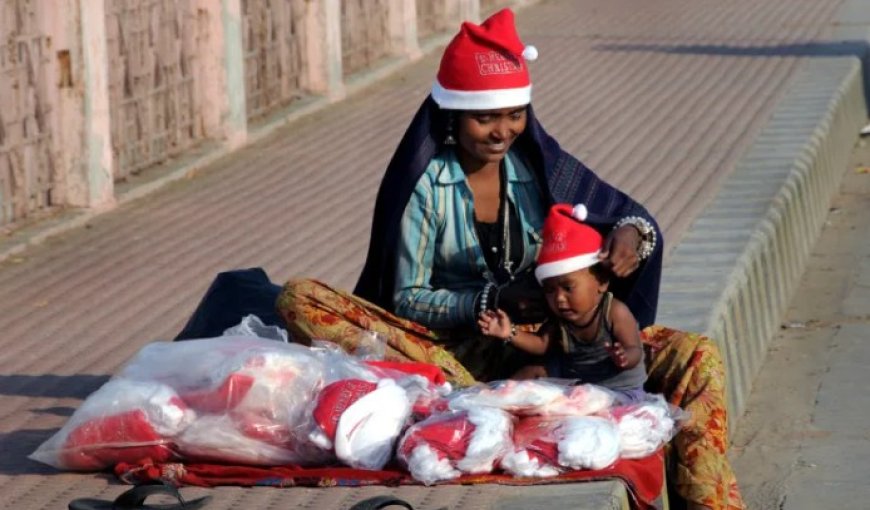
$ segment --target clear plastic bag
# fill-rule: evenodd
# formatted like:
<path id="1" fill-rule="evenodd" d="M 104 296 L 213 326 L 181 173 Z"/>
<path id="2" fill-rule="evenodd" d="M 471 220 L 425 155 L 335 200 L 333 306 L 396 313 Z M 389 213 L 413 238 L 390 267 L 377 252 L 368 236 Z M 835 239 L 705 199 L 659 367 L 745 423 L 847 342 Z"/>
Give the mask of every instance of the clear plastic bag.
<path id="1" fill-rule="evenodd" d="M 196 414 L 183 402 L 172 388 L 159 382 L 144 382 L 113 378 L 90 396 L 76 411 L 63 427 L 30 455 L 31 459 L 50 465 L 58 469 L 83 471 L 100 470 L 110 467 L 119 462 L 133 462 L 148 456 L 156 461 L 166 461 L 176 458 L 178 452 L 173 439 L 196 419 Z"/>
<path id="2" fill-rule="evenodd" d="M 285 329 L 278 326 L 264 324 L 262 320 L 256 315 L 250 314 L 243 318 L 239 324 L 224 331 L 222 336 L 232 336 L 251 337 L 281 341 L 285 343 L 289 343 L 289 333 Z"/>
<path id="3" fill-rule="evenodd" d="M 316 451 L 305 438 L 296 435 L 296 427 L 303 419 L 309 403 L 323 384 L 325 370 L 320 356 L 303 346 L 250 337 L 220 337 L 180 342 L 160 342 L 147 345 L 137 353 L 116 377 L 86 399 L 62 429 L 34 452 L 33 458 L 62 469 L 97 470 L 122 461 L 135 462 L 147 457 L 159 462 L 179 458 L 190 461 L 209 460 L 263 464 L 312 463 L 321 461 L 325 455 L 311 455 Z"/>
<path id="4" fill-rule="evenodd" d="M 510 451 L 513 419 L 508 413 L 496 408 L 481 408 L 473 410 L 435 415 L 410 427 L 405 433 L 398 446 L 397 455 L 408 469 L 413 478 L 428 485 L 441 481 L 459 477 L 462 473 L 479 474 L 491 472 L 502 456 Z"/>
<path id="5" fill-rule="evenodd" d="M 643 402 L 612 408 L 611 414 L 616 423 L 620 440 L 620 454 L 622 458 L 634 459 L 646 457 L 652 454 L 672 439 L 679 429 L 681 423 L 688 419 L 689 413 L 666 402 L 662 395 L 649 395 L 648 399 Z"/>
<path id="6" fill-rule="evenodd" d="M 611 419 L 595 416 L 571 416 L 565 418 L 557 432 L 558 437 L 559 465 L 573 469 L 603 469 L 611 465 L 619 458 L 620 448 L 619 434 L 616 425 Z"/>
<path id="7" fill-rule="evenodd" d="M 500 464 L 505 471 L 515 476 L 528 477 L 550 477 L 557 476 L 561 471 L 558 462 L 558 438 L 557 431 L 562 423 L 561 418 L 534 416 L 519 419 L 515 426 L 513 436 L 513 449 L 503 457 Z"/>
<path id="8" fill-rule="evenodd" d="M 614 396 L 612 392 L 602 387 L 590 384 L 574 385 L 570 380 L 548 379 L 520 380 L 497 381 L 482 385 L 477 385 L 455 393 L 448 397 L 450 408 L 454 410 L 467 410 L 482 407 L 492 407 L 504 410 L 520 416 L 581 416 L 595 414 L 606 410 L 614 403 Z"/>

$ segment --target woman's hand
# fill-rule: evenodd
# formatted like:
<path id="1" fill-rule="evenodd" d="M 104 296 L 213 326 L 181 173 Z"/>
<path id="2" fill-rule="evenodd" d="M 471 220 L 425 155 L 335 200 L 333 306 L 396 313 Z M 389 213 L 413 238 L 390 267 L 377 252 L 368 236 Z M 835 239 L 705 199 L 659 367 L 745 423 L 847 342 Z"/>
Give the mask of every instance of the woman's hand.
<path id="1" fill-rule="evenodd" d="M 599 259 L 610 268 L 614 275 L 621 278 L 629 276 L 639 267 L 640 261 L 637 250 L 641 239 L 639 231 L 634 227 L 630 225 L 624 225 L 614 231 L 606 238 L 603 249 L 599 255 Z"/>
<path id="2" fill-rule="evenodd" d="M 503 340 L 509 338 L 511 334 L 511 323 L 510 319 L 506 313 L 500 309 L 494 311 L 490 310 L 484 311 L 480 316 L 478 320 L 478 325 L 482 334 L 488 336 L 498 338 Z"/>

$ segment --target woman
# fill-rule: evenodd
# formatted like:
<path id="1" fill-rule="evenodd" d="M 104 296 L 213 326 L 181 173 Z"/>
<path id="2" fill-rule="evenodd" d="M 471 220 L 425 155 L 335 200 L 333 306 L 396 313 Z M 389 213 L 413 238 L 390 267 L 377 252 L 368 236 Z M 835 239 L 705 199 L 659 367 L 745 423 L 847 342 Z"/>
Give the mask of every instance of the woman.
<path id="1" fill-rule="evenodd" d="M 544 318 L 544 301 L 531 273 L 541 240 L 538 233 L 550 203 L 585 203 L 590 211 L 589 222 L 608 236 L 603 258 L 617 276 L 612 293 L 630 307 L 643 330 L 649 368 L 648 391 L 662 393 L 692 414 L 692 420 L 673 442 L 677 458 L 671 480 L 690 508 L 744 508 L 725 454 L 727 443 L 723 366 L 715 345 L 706 338 L 654 326 L 662 257 L 661 232 L 647 211 L 623 193 L 605 183 L 558 145 L 540 126 L 530 105 L 531 87 L 525 59 L 534 59 L 536 50 L 524 47 L 516 33 L 512 11 L 501 10 L 479 26 L 466 22 L 445 51 L 432 93 L 419 109 L 391 161 L 378 193 L 367 260 L 353 296 L 312 280 L 288 282 L 278 300 L 278 311 L 297 340 L 330 339 L 352 352 L 359 347 L 363 331 L 374 331 L 387 340 L 387 358 L 424 361 L 440 365 L 456 384 L 507 377 L 521 366 L 534 373 L 536 360 L 525 358 L 511 346 L 483 338 L 475 324 L 480 312 L 501 307 L 516 321 L 531 329 Z"/>

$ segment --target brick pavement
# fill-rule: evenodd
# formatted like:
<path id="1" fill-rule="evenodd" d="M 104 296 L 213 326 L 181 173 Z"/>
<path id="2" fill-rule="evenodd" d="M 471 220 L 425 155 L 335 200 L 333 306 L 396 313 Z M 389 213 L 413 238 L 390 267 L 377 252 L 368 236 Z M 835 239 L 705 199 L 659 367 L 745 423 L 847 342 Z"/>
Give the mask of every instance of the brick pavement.
<path id="1" fill-rule="evenodd" d="M 87 227 L 67 232 L 0 264 L 0 448 L 0 508 L 62 508 L 73 496 L 112 496 L 124 489 L 104 475 L 59 474 L 24 457 L 59 427 L 86 395 L 101 385 L 119 365 L 146 342 L 169 338 L 177 331 L 216 272 L 235 267 L 264 266 L 276 282 L 295 276 L 317 277 L 341 287 L 352 286 L 365 254 L 374 193 L 387 160 L 434 76 L 438 55 L 431 55 L 352 97 L 298 121 L 220 161 L 199 174 L 94 219 Z M 609 181 L 646 203 L 662 224 L 669 246 L 675 246 L 743 155 L 803 62 L 820 52 L 812 43 L 827 34 L 839 2 L 832 0 L 792 0 L 748 1 L 680 0 L 638 1 L 550 0 L 524 9 L 517 17 L 522 38 L 540 49 L 541 57 L 532 66 L 535 107 L 543 123 L 562 144 Z M 293 501 L 319 508 L 337 507 L 354 497 L 343 491 L 227 489 L 208 508 L 268 507 Z M 437 498 L 438 506 L 460 501 L 457 491 L 443 491 Z M 432 490 L 408 494 L 419 503 Z"/>

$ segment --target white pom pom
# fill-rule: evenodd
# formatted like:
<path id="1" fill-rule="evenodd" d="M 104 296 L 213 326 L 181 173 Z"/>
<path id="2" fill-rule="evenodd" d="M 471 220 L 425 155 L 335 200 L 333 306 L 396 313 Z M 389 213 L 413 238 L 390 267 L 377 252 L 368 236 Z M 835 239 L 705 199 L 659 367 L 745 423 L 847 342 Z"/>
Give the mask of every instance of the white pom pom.
<path id="1" fill-rule="evenodd" d="M 583 204 L 578 204 L 573 207 L 572 216 L 579 221 L 583 221 L 587 218 L 588 212 L 587 207 Z"/>
<path id="2" fill-rule="evenodd" d="M 531 45 L 526 45 L 522 53 L 523 58 L 528 61 L 535 61 L 538 57 L 538 51 L 536 47 Z"/>

